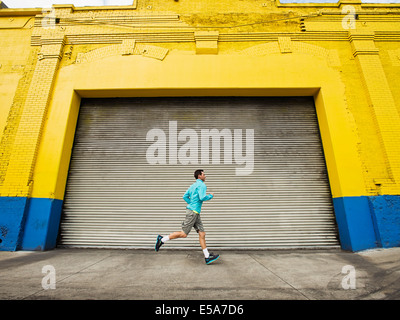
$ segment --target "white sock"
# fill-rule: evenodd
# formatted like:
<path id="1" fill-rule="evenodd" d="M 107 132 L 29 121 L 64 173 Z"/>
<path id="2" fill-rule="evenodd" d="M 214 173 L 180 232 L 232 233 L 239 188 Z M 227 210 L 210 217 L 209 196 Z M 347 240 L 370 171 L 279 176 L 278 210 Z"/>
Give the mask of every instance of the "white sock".
<path id="1" fill-rule="evenodd" d="M 205 258 L 208 258 L 210 254 L 209 253 L 207 248 L 203 250 L 203 251 Z"/>
<path id="2" fill-rule="evenodd" d="M 170 240 L 169 236 L 166 236 L 164 237 L 160 240 L 164 243 L 168 241 L 169 240 Z"/>

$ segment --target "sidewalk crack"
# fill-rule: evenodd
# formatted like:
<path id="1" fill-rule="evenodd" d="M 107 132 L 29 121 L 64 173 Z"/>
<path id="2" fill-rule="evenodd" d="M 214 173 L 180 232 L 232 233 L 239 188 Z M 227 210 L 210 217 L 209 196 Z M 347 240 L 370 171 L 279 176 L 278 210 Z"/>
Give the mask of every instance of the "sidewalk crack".
<path id="1" fill-rule="evenodd" d="M 290 286 L 292 288 L 299 293 L 308 300 L 311 300 L 311 298 L 306 295 L 287 281 L 271 270 L 255 258 L 253 254 L 248 255 L 260 265 L 271 273 L 278 278 L 283 282 Z"/>

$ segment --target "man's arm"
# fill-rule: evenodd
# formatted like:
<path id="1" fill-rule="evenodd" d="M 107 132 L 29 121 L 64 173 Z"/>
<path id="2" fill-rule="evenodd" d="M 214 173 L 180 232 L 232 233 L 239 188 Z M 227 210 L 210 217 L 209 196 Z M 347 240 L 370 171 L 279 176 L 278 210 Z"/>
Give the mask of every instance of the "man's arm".
<path id="1" fill-rule="evenodd" d="M 199 195 L 199 199 L 202 201 L 207 201 L 212 199 L 213 198 L 213 194 L 211 194 L 207 195 L 206 193 L 207 187 L 204 185 L 203 185 L 199 187 L 198 191 Z"/>
<path id="2" fill-rule="evenodd" d="M 183 196 L 183 199 L 189 204 L 190 204 L 190 200 L 189 189 L 188 189 Z"/>

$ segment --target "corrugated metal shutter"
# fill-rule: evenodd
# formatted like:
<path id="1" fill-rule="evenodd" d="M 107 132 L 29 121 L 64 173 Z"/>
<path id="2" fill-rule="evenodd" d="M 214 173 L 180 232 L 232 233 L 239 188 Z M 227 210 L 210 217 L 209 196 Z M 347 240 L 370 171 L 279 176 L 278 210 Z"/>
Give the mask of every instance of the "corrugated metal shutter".
<path id="1" fill-rule="evenodd" d="M 181 98 L 87 99 L 82 102 L 72 156 L 62 217 L 59 245 L 71 247 L 108 247 L 153 248 L 157 234 L 165 235 L 181 229 L 181 223 L 184 218 L 186 204 L 182 198 L 186 190 L 194 181 L 193 172 L 197 169 L 204 169 L 207 176 L 207 191 L 216 193 L 214 199 L 204 203 L 201 215 L 207 234 L 208 247 L 240 248 L 315 247 L 338 246 L 338 241 L 331 196 L 315 110 L 312 98 L 217 97 Z M 213 147 L 211 138 L 209 142 L 209 164 L 205 164 L 206 154 L 201 155 L 205 148 L 201 136 L 204 129 L 217 129 L 219 133 L 231 133 L 232 145 L 226 144 L 227 156 L 231 151 L 232 163 L 228 163 L 229 157 L 225 158 L 225 138 L 220 139 L 220 164 L 212 163 Z M 146 141 L 147 132 L 153 129 L 161 129 L 166 135 L 166 164 L 150 164 L 145 152 L 158 139 Z M 244 156 L 246 148 L 246 129 L 254 129 L 254 169 L 250 175 L 236 175 L 236 169 L 246 167 L 234 157 L 235 147 L 242 146 Z M 177 137 L 184 128 L 183 134 L 192 134 L 191 146 L 197 146 L 199 164 L 182 164 L 185 154 L 181 148 L 189 139 L 180 141 Z M 170 241 L 166 247 L 172 248 L 183 247 L 199 247 L 197 233 L 193 230 L 188 238 Z M 174 148 L 169 147 L 169 139 L 176 139 L 178 158 L 174 157 Z M 235 129 L 242 129 L 242 140 L 235 139 Z M 191 153 L 194 162 L 197 154 Z"/>

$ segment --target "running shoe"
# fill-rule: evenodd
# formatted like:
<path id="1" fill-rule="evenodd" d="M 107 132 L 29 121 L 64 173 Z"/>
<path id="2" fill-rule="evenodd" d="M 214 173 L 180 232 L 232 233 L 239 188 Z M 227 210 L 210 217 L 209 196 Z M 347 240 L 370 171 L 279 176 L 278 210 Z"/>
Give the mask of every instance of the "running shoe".
<path id="1" fill-rule="evenodd" d="M 210 264 L 215 261 L 220 257 L 218 254 L 216 255 L 212 253 L 211 252 L 208 258 L 205 258 L 205 261 L 207 265 Z"/>
<path id="2" fill-rule="evenodd" d="M 159 235 L 158 234 L 156 243 L 155 247 L 155 251 L 158 252 L 160 248 L 164 243 L 161 241 L 163 237 L 164 236 Z"/>

